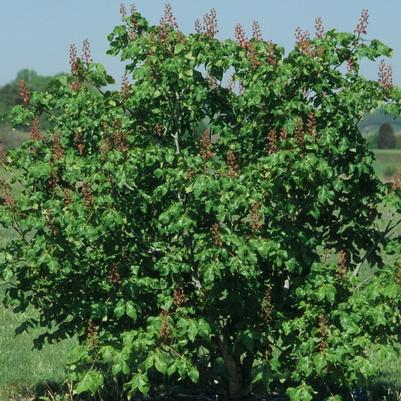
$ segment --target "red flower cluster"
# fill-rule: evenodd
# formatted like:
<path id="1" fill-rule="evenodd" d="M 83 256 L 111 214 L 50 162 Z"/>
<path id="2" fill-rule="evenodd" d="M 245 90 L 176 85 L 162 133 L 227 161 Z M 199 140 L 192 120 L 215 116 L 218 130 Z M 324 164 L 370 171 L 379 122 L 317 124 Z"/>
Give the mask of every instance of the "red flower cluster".
<path id="1" fill-rule="evenodd" d="M 114 285 L 117 286 L 121 284 L 121 278 L 116 265 L 114 262 L 111 266 L 109 274 L 109 282 Z"/>
<path id="2" fill-rule="evenodd" d="M 25 105 L 29 104 L 30 98 L 30 93 L 27 87 L 26 86 L 25 81 L 21 80 L 18 83 L 19 89 L 19 93 Z"/>
<path id="3" fill-rule="evenodd" d="M 302 53 L 308 56 L 312 56 L 313 54 L 313 50 L 311 44 L 310 35 L 308 31 L 302 31 L 301 28 L 297 27 L 295 34 L 296 38 L 296 44 L 300 51 Z"/>
<path id="4" fill-rule="evenodd" d="M 168 320 L 169 314 L 167 310 L 162 310 L 161 315 L 162 321 L 159 333 L 159 337 L 161 341 L 169 341 L 172 339 L 172 335 L 170 327 Z"/>
<path id="5" fill-rule="evenodd" d="M 77 50 L 75 45 L 73 44 L 71 45 L 70 46 L 70 52 L 69 50 L 70 62 L 71 72 L 72 74 L 76 74 L 77 73 L 79 68 L 79 64 L 77 54 Z"/>
<path id="6" fill-rule="evenodd" d="M 185 303 L 187 300 L 184 290 L 182 288 L 178 288 L 174 290 L 173 295 L 173 303 L 176 307 L 180 307 L 185 304 Z"/>
<path id="7" fill-rule="evenodd" d="M 363 9 L 358 23 L 356 28 L 354 32 L 359 36 L 362 34 L 367 34 L 367 30 L 369 19 L 369 14 L 367 9 Z"/>
<path id="8" fill-rule="evenodd" d="M 308 134 L 314 137 L 316 136 L 317 132 L 317 124 L 315 115 L 313 112 L 309 112 L 307 118 L 307 130 Z"/>
<path id="9" fill-rule="evenodd" d="M 214 245 L 220 247 L 223 245 L 220 234 L 220 227 L 218 223 L 214 223 L 211 228 L 211 231 L 213 243 Z"/>
<path id="10" fill-rule="evenodd" d="M 300 117 L 296 119 L 295 128 L 294 135 L 295 133 L 295 138 L 298 144 L 301 145 L 303 144 L 304 140 L 304 131 L 303 122 L 301 118 Z"/>
<path id="11" fill-rule="evenodd" d="M 122 152 L 124 152 L 128 150 L 128 145 L 126 140 L 126 136 L 121 127 L 121 120 L 117 119 L 114 123 L 114 127 L 113 136 L 112 136 L 114 148 Z"/>
<path id="12" fill-rule="evenodd" d="M 61 138 L 59 134 L 57 134 L 53 137 L 52 152 L 52 156 L 54 160 L 58 160 L 61 159 L 64 155 L 64 150 L 61 144 Z"/>
<path id="13" fill-rule="evenodd" d="M 30 139 L 36 141 L 42 140 L 43 138 L 43 136 L 40 131 L 40 121 L 39 117 L 36 116 L 33 121 L 32 124 L 30 132 Z"/>
<path id="14" fill-rule="evenodd" d="M 207 160 L 214 156 L 214 154 L 211 149 L 212 147 L 210 135 L 210 129 L 206 128 L 200 140 L 200 147 L 201 147 L 200 151 L 200 155 L 203 160 Z"/>
<path id="15" fill-rule="evenodd" d="M 379 82 L 382 86 L 383 88 L 387 90 L 392 88 L 393 84 L 393 75 L 392 66 L 389 64 L 387 64 L 382 60 L 379 65 Z"/>
<path id="16" fill-rule="evenodd" d="M 72 191 L 69 189 L 65 189 L 64 192 L 64 205 L 67 207 L 71 205 L 72 203 Z"/>
<path id="17" fill-rule="evenodd" d="M 248 49 L 250 44 L 248 39 L 246 36 L 243 26 L 239 23 L 235 26 L 235 37 L 238 43 L 238 44 L 241 48 Z"/>
<path id="18" fill-rule="evenodd" d="M 319 346 L 319 350 L 320 352 L 324 352 L 328 347 L 327 339 L 328 331 L 328 322 L 326 316 L 322 314 L 322 315 L 319 316 L 318 324 L 319 328 L 319 332 L 321 339 Z"/>
<path id="19" fill-rule="evenodd" d="M 205 34 L 209 37 L 212 38 L 219 32 L 217 24 L 218 24 L 217 19 L 217 14 L 215 9 L 213 7 L 210 12 L 205 14 L 203 18 Z"/>
<path id="20" fill-rule="evenodd" d="M 83 155 L 85 146 L 84 147 L 83 140 L 82 136 L 78 131 L 75 136 L 74 141 L 78 149 L 80 156 L 82 156 Z"/>
<path id="21" fill-rule="evenodd" d="M 239 165 L 238 165 L 236 157 L 233 151 L 231 150 L 230 149 L 227 153 L 227 163 L 229 167 L 229 171 L 228 175 L 231 177 L 238 177 L 238 175 Z"/>
<path id="22" fill-rule="evenodd" d="M 195 21 L 195 31 L 198 33 L 203 33 L 210 38 L 214 38 L 219 31 L 218 28 L 217 14 L 215 9 L 214 8 L 210 10 L 210 12 L 205 14 L 203 18 L 203 26 L 198 17 Z"/>
<path id="23" fill-rule="evenodd" d="M 107 154 L 111 149 L 112 146 L 109 137 L 106 135 L 104 135 L 99 148 L 100 152 L 103 157 L 107 155 Z"/>
<path id="24" fill-rule="evenodd" d="M 322 38 L 325 32 L 323 22 L 321 17 L 317 17 L 315 20 L 315 34 L 317 38 Z"/>
<path id="25" fill-rule="evenodd" d="M 261 40 L 263 39 L 261 29 L 258 21 L 255 20 L 252 26 L 253 38 L 257 40 Z"/>
<path id="26" fill-rule="evenodd" d="M 259 210 L 260 210 L 260 204 L 256 203 L 252 205 L 251 210 L 251 227 L 253 232 L 255 232 L 259 230 L 262 226 Z"/>
<path id="27" fill-rule="evenodd" d="M 270 286 L 266 286 L 266 288 L 264 296 L 262 300 L 261 306 L 262 318 L 263 318 L 265 322 L 268 321 L 271 316 L 273 309 L 272 311 L 271 294 L 271 290 Z"/>
<path id="28" fill-rule="evenodd" d="M 93 205 L 93 196 L 91 191 L 90 184 L 86 181 L 84 181 L 82 185 L 82 195 L 83 193 L 84 201 L 85 205 L 89 207 Z"/>
<path id="29" fill-rule="evenodd" d="M 164 27 L 168 26 L 173 29 L 178 29 L 178 25 L 175 17 L 173 14 L 172 7 L 170 3 L 165 4 L 164 15 L 161 19 L 160 22 L 160 27 L 164 28 Z"/>
<path id="30" fill-rule="evenodd" d="M 277 60 L 275 52 L 275 46 L 273 42 L 272 41 L 268 41 L 268 63 L 271 65 L 275 65 L 277 64 Z"/>
<path id="31" fill-rule="evenodd" d="M 82 47 L 82 58 L 86 64 L 92 63 L 93 61 L 91 54 L 90 44 L 88 39 L 84 39 Z"/>
<path id="32" fill-rule="evenodd" d="M 125 19 L 127 15 L 127 11 L 125 6 L 124 3 L 121 2 L 120 5 L 120 15 L 122 20 L 124 20 Z"/>
<path id="33" fill-rule="evenodd" d="M 347 271 L 346 264 L 347 266 L 347 255 L 345 251 L 343 250 L 341 250 L 338 254 L 338 266 L 336 275 L 337 279 L 342 280 L 344 279 Z"/>
<path id="34" fill-rule="evenodd" d="M 268 133 L 267 135 L 268 149 L 268 154 L 270 155 L 274 154 L 277 150 L 278 148 L 276 131 L 275 129 L 271 129 Z"/>
<path id="35" fill-rule="evenodd" d="M 130 92 L 130 87 L 127 73 L 125 72 L 122 79 L 121 89 L 120 91 L 121 95 L 125 98 L 129 96 Z"/>

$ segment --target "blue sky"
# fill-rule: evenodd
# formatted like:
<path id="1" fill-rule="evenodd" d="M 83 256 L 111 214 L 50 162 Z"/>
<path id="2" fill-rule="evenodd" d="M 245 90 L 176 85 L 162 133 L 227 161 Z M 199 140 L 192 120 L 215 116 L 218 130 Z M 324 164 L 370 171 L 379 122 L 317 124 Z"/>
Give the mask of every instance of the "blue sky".
<path id="1" fill-rule="evenodd" d="M 16 72 L 23 68 L 30 68 L 45 76 L 69 70 L 68 51 L 71 43 L 77 44 L 79 48 L 84 38 L 89 39 L 95 61 L 103 63 L 111 74 L 120 80 L 122 69 L 118 59 L 105 54 L 108 46 L 107 35 L 120 20 L 119 10 L 120 0 L 1 0 L 0 49 L 2 56 L 2 66 L 0 72 L 0 86 L 15 78 Z M 393 66 L 395 83 L 401 84 L 401 33 L 399 29 L 401 12 L 401 0 L 395 0 L 256 0 L 204 0 L 200 1 L 186 0 L 170 0 L 181 30 L 186 33 L 193 30 L 194 21 L 197 17 L 201 17 L 213 7 L 218 11 L 220 38 L 233 37 L 234 27 L 240 21 L 250 33 L 253 20 L 257 19 L 260 23 L 264 37 L 290 49 L 294 42 L 294 32 L 297 26 L 313 32 L 314 20 L 315 16 L 321 16 L 327 29 L 335 28 L 346 31 L 353 31 L 363 8 L 369 9 L 370 18 L 367 39 L 378 38 L 394 49 L 394 56 L 390 62 Z M 163 13 L 165 0 L 137 0 L 136 4 L 139 11 L 153 23 L 158 23 Z M 377 64 L 364 66 L 364 73 L 371 79 L 377 79 Z"/>

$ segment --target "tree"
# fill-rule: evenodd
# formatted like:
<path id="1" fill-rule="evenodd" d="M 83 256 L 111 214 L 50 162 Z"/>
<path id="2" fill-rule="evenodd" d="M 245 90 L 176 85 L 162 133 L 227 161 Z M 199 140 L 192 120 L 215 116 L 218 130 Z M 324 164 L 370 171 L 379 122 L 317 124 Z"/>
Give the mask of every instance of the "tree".
<path id="1" fill-rule="evenodd" d="M 337 400 L 348 389 L 364 385 L 376 372 L 369 356 L 370 352 L 391 353 L 400 338 L 400 267 L 378 252 L 383 248 L 396 255 L 401 251 L 399 238 L 388 238 L 393 222 L 380 232 L 375 222 L 381 219 L 381 204 L 392 210 L 400 210 L 401 182 L 383 185 L 373 173 L 372 157 L 356 124 L 366 113 L 380 106 L 399 114 L 400 89 L 392 86 L 388 66 L 382 66 L 380 83 L 367 80 L 358 73 L 360 60 L 389 56 L 392 51 L 378 40 L 361 40 L 367 21 L 365 12 L 355 33 L 323 32 L 319 19 L 316 39 L 298 29 L 296 48 L 285 57 L 283 48 L 262 39 L 258 24 L 254 23 L 254 37 L 248 40 L 241 25 L 236 26 L 236 40 L 218 40 L 215 10 L 204 16 L 205 27 L 197 22 L 197 32 L 186 37 L 179 29 L 168 5 L 160 25 L 151 25 L 135 10 L 110 35 L 110 55 L 119 55 L 128 67 L 121 91 L 104 88 L 114 82 L 102 65 L 92 62 L 87 41 L 82 60 L 71 47 L 71 75 L 54 80 L 45 93 L 32 93 L 26 105 L 16 107 L 12 114 L 14 124 L 31 124 L 31 140 L 9 154 L 5 166 L 16 174 L 10 182 L 3 181 L 1 225 L 14 227 L 20 236 L 2 248 L 0 269 L 9 286 L 6 301 L 21 312 L 32 305 L 40 311 L 38 318 L 27 321 L 24 327 L 40 326 L 45 329 L 37 344 L 77 334 L 80 344 L 71 356 L 71 371 L 76 393 L 105 391 L 113 385 L 128 393 L 154 393 L 172 385 L 197 383 L 199 389 L 221 393 L 236 401 L 252 392 L 285 391 L 293 401 L 318 399 Z M 41 136 L 38 117 L 44 112 L 51 115 L 52 128 L 47 137 Z M 364 261 L 376 268 L 375 273 L 361 281 Z M 14 183 L 23 183 L 22 195 L 14 199 L 11 191 Z M 195 132 L 206 118 L 210 120 L 200 139 Z M 223 76 L 233 70 L 232 84 L 223 85 Z M 351 69 L 344 75 L 340 67 L 347 62 Z"/>
<path id="2" fill-rule="evenodd" d="M 380 127 L 379 131 L 378 140 L 378 148 L 381 149 L 394 149 L 396 146 L 396 139 L 395 135 L 394 130 L 391 124 L 387 123 L 383 123 Z"/>
<path id="3" fill-rule="evenodd" d="M 20 89 L 19 85 L 22 80 L 26 86 L 30 91 L 44 91 L 49 82 L 56 77 L 62 76 L 64 74 L 58 74 L 54 76 L 41 76 L 36 71 L 27 69 L 21 69 L 17 74 L 15 79 L 0 88 L 0 119 L 14 107 L 14 106 L 23 104 L 23 100 L 20 95 Z M 43 122 L 46 126 L 46 122 L 44 119 Z"/>

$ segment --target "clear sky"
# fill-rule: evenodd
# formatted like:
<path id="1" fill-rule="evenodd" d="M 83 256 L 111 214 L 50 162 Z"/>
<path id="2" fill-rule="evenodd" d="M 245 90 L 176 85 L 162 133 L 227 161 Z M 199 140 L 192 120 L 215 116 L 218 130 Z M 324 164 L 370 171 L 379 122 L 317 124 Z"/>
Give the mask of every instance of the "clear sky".
<path id="1" fill-rule="evenodd" d="M 119 80 L 122 74 L 122 69 L 118 60 L 105 54 L 108 46 L 107 36 L 120 21 L 119 8 L 121 0 L 0 0 L 1 19 L 0 30 L 0 51 L 2 62 L 0 73 L 0 86 L 15 78 L 17 71 L 24 68 L 35 69 L 39 74 L 48 75 L 69 70 L 68 53 L 70 44 L 75 43 L 79 48 L 84 38 L 89 39 L 95 61 L 103 63 L 111 74 Z M 213 7 L 217 10 L 219 22 L 220 38 L 233 37 L 234 26 L 240 21 L 250 34 L 253 20 L 257 19 L 260 23 L 265 39 L 269 39 L 289 49 L 294 44 L 294 32 L 297 26 L 314 33 L 314 17 L 321 16 L 327 29 L 335 28 L 345 31 L 353 31 L 363 8 L 369 9 L 370 18 L 367 39 L 378 38 L 394 49 L 394 56 L 391 62 L 393 66 L 395 83 L 401 84 L 401 32 L 399 28 L 401 19 L 401 0 L 205 0 L 170 0 L 181 30 L 186 33 L 193 30 L 195 18 L 201 17 Z M 158 23 L 163 13 L 165 0 L 137 0 L 136 4 L 139 11 L 153 23 Z M 363 70 L 370 79 L 377 79 L 377 65 L 367 65 Z"/>

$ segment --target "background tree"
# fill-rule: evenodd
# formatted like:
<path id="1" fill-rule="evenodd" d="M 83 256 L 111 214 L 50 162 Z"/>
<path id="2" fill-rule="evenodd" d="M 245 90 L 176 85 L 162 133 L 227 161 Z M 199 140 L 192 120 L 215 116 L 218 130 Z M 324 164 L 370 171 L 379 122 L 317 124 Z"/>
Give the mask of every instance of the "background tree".
<path id="1" fill-rule="evenodd" d="M 92 62 L 88 42 L 84 43 L 82 60 L 71 47 L 71 75 L 55 79 L 44 93 L 36 93 L 10 113 L 14 123 L 30 126 L 30 140 L 9 154 L 4 166 L 15 174 L 10 182 L 3 181 L 0 221 L 20 234 L 1 250 L 0 267 L 8 286 L 6 302 L 21 312 L 33 305 L 41 313 L 22 327 L 40 326 L 45 329 L 37 344 L 77 334 L 81 344 L 71 356 L 71 373 L 76 393 L 103 391 L 116 387 L 127 393 L 155 393 L 178 386 L 217 393 L 236 401 L 254 392 L 286 392 L 293 401 L 338 400 L 351 388 L 365 385 L 377 371 L 368 353 L 392 354 L 400 338 L 400 267 L 379 254 L 381 247 L 396 255 L 401 251 L 399 238 L 388 239 L 392 223 L 382 232 L 377 227 L 383 201 L 390 210 L 400 210 L 401 181 L 383 185 L 374 174 L 371 155 L 356 123 L 369 111 L 380 106 L 399 114 L 400 90 L 392 85 L 389 67 L 382 65 L 380 83 L 367 80 L 358 74 L 360 60 L 389 56 L 392 51 L 379 41 L 362 41 L 368 17 L 364 11 L 355 33 L 342 33 L 332 30 L 325 33 L 318 19 L 315 39 L 298 29 L 295 49 L 285 56 L 283 48 L 264 40 L 255 21 L 251 40 L 240 24 L 235 28 L 236 40 L 219 40 L 215 10 L 196 23 L 197 32 L 186 36 L 180 31 L 168 5 L 159 25 L 152 25 L 134 9 L 111 34 L 109 55 L 119 55 L 128 70 L 120 91 L 106 89 L 113 81 L 102 65 Z M 39 117 L 44 112 L 51 116 L 51 128 L 45 137 L 41 131 Z M 358 278 L 365 260 L 377 269 L 365 281 Z M 25 187 L 18 198 L 13 198 L 11 188 L 17 182 Z M 198 138 L 199 123 L 209 118 L 208 126 Z M 223 77 L 232 72 L 231 84 L 223 85 Z M 343 64 L 349 64 L 348 74 L 341 73 Z"/>
<path id="2" fill-rule="evenodd" d="M 396 139 L 394 129 L 391 124 L 387 123 L 385 123 L 380 126 L 378 137 L 378 148 L 381 149 L 394 149 L 396 146 Z"/>

